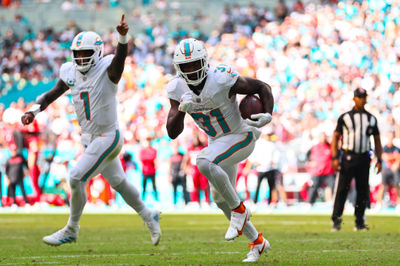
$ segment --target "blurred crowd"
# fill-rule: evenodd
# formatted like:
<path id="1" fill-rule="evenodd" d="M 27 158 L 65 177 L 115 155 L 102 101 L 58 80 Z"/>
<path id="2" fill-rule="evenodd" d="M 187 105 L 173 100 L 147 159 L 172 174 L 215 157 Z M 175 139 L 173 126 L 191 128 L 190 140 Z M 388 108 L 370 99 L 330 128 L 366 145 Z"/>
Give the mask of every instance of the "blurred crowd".
<path id="1" fill-rule="evenodd" d="M 175 74 L 172 64 L 172 52 L 179 40 L 186 37 L 201 38 L 206 44 L 211 64 L 222 63 L 234 65 L 241 75 L 254 77 L 271 85 L 275 99 L 273 122 L 262 132 L 272 142 L 277 144 L 282 155 L 278 170 L 282 175 L 273 174 L 274 184 L 280 193 L 269 193 L 261 197 L 277 202 L 281 200 L 288 204 L 291 200 L 316 202 L 317 191 L 307 192 L 313 185 L 307 162 L 311 157 L 306 155 L 314 145 L 320 143 L 321 135 L 326 135 L 325 141 L 329 142 L 339 114 L 352 108 L 353 89 L 361 87 L 368 91 L 368 102 L 366 109 L 376 116 L 384 145 L 391 142 L 398 145 L 400 137 L 400 0 L 386 1 L 375 0 L 361 1 L 326 1 L 322 4 L 304 4 L 299 0 L 290 7 L 280 0 L 272 10 L 252 4 L 245 5 L 225 4 L 222 13 L 215 18 L 198 11 L 194 19 L 199 25 L 203 20 L 216 19 L 220 26 L 209 32 L 203 32 L 195 25 L 191 31 L 180 28 L 168 28 L 164 23 L 167 19 L 179 21 L 181 15 L 178 11 L 159 18 L 133 10 L 127 20 L 145 24 L 145 30 L 134 34 L 129 43 L 129 52 L 122 80 L 119 85 L 119 113 L 120 127 L 125 133 L 125 152 L 133 156 L 133 165 L 140 169 L 140 159 L 135 154 L 150 138 L 152 147 L 157 149 L 157 165 L 160 170 L 164 165 L 169 168 L 171 155 L 180 149 L 182 156 L 192 149 L 196 138 L 204 138 L 187 118 L 184 134 L 179 140 L 171 141 L 166 135 L 165 124 L 169 104 L 165 88 L 166 83 Z M 69 46 L 72 39 L 81 29 L 71 20 L 63 31 L 57 32 L 50 27 L 33 33 L 28 22 L 22 15 L 16 15 L 5 35 L 0 37 L 0 89 L 4 90 L 17 83 L 23 86 L 27 81 L 54 80 L 62 63 L 70 59 Z M 15 141 L 12 132 L 21 132 L 24 137 L 20 148 L 29 154 L 37 154 L 36 166 L 42 169 L 48 155 L 40 152 L 56 145 L 57 151 L 74 150 L 72 157 L 79 156 L 80 146 L 79 130 L 70 97 L 66 95 L 37 116 L 37 123 L 29 128 L 22 128 L 19 122 L 20 115 L 31 105 L 21 100 L 6 107 L 0 107 L 0 146 L 5 150 Z M 384 203 L 375 197 L 384 198 L 380 176 L 371 175 L 371 191 L 377 192 L 371 196 L 371 202 L 378 201 L 382 204 L 396 205 L 396 198 L 393 194 L 398 187 L 398 177 L 384 188 L 391 194 Z M 105 43 L 105 54 L 113 53 L 117 40 L 116 31 L 99 31 Z M 191 179 L 191 185 L 184 189 L 193 192 L 198 184 L 204 196 L 197 196 L 208 202 L 207 186 Z M 256 176 L 256 162 L 244 162 L 243 171 L 239 175 Z M 258 193 L 253 189 L 248 193 L 246 180 L 244 198 L 257 201 Z M 165 179 L 155 180 L 160 187 L 171 181 L 168 171 Z M 73 167 L 73 161 L 59 158 L 57 164 Z M 155 9 L 165 9 L 164 0 L 153 1 Z M 308 172 L 307 179 L 299 181 L 297 174 Z M 292 195 L 287 187 L 294 184 L 296 195 Z M 48 143 L 52 136 L 56 136 L 56 144 Z M 194 176 L 193 172 L 185 171 L 187 178 Z M 332 198 L 321 193 L 323 200 Z M 65 175 L 58 177 L 61 184 Z M 288 189 L 288 194 L 282 193 L 282 189 Z M 324 187 L 331 187 L 330 181 Z"/>

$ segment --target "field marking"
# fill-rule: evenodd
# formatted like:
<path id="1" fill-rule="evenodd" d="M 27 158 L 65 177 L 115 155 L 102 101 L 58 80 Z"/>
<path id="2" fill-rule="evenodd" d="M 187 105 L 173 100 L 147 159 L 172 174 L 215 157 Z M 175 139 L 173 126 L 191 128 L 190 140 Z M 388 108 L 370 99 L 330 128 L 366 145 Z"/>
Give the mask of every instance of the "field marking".
<path id="1" fill-rule="evenodd" d="M 262 220 L 258 220 L 254 223 L 261 225 L 259 224 L 266 225 L 316 225 L 329 225 L 331 224 L 330 220 L 322 221 L 274 221 Z M 187 224 L 192 225 L 203 225 L 207 224 L 214 225 L 224 225 L 228 223 L 228 220 L 223 220 L 225 221 L 220 220 L 222 221 L 215 221 L 210 222 L 204 221 L 188 221 Z"/>
<path id="2" fill-rule="evenodd" d="M 22 236 L 16 236 L 2 237 L 4 236 L 0 237 L 0 240 L 17 240 L 15 239 L 22 240 L 20 239 L 24 240 L 29 238 Z"/>
<path id="3" fill-rule="evenodd" d="M 308 242 L 321 241 L 321 238 L 309 238 L 305 239 L 291 239 L 292 242 Z M 334 239 L 323 239 L 324 241 L 324 243 L 332 243 L 337 242 L 342 240 L 346 240 L 343 238 L 340 239 L 336 238 Z M 284 243 L 288 241 L 286 240 L 275 240 L 272 242 L 277 243 Z"/>
<path id="4" fill-rule="evenodd" d="M 92 254 L 72 255 L 62 255 L 42 256 L 33 256 L 19 257 L 15 257 L 15 259 L 38 259 L 65 258 L 69 258 L 90 257 L 118 257 L 122 256 L 126 257 L 131 256 L 138 256 L 161 255 L 161 253 L 131 253 L 127 254 Z M 227 255 L 243 253 L 241 252 L 225 252 L 221 251 L 223 252 L 213 252 L 213 254 L 225 254 Z M 169 255 L 187 255 L 187 253 L 169 253 Z M 196 252 L 196 254 L 201 254 L 208 255 L 212 253 L 210 252 Z"/>
<path id="5" fill-rule="evenodd" d="M 330 224 L 332 223 L 328 220 L 326 221 L 256 221 L 256 224 L 277 225 L 310 225 L 308 224 L 315 225 L 323 225 Z"/>
<path id="6" fill-rule="evenodd" d="M 187 222 L 188 225 L 202 225 L 206 224 L 217 225 L 224 225 L 228 224 L 229 220 L 227 219 L 225 220 L 219 220 L 214 222 L 214 221 L 209 222 L 205 221 L 198 221 L 192 220 Z"/>
<path id="7" fill-rule="evenodd" d="M 29 218 L 22 217 L 20 218 L 0 218 L 0 223 L 20 223 L 35 222 L 38 220 L 33 217 Z"/>
<path id="8" fill-rule="evenodd" d="M 35 265 L 40 264 L 59 264 L 59 262 L 34 262 L 33 264 Z M 21 265 L 21 263 L 3 263 L 0 265 Z"/>
<path id="9" fill-rule="evenodd" d="M 326 252 L 324 253 L 331 252 L 349 252 L 349 250 L 322 250 L 322 252 Z M 370 250 L 360 249 L 356 249 L 354 250 L 350 250 L 352 252 L 367 252 Z"/>

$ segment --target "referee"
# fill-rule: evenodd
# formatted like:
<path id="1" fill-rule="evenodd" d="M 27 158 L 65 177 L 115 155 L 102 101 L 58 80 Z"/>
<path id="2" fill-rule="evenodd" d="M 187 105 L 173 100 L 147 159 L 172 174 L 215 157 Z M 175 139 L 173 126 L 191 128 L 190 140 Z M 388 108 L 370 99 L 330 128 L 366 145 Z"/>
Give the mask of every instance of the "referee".
<path id="1" fill-rule="evenodd" d="M 367 94 L 364 89 L 359 88 L 354 91 L 353 100 L 355 104 L 353 109 L 341 115 L 338 119 L 337 126 L 334 132 L 331 145 L 332 155 L 332 165 L 335 170 L 339 170 L 339 178 L 337 183 L 336 194 L 332 217 L 333 224 L 332 231 L 339 231 L 341 228 L 342 218 L 341 218 L 352 178 L 355 177 L 356 190 L 357 194 L 355 210 L 355 231 L 366 231 L 369 229 L 365 222 L 365 210 L 369 202 L 369 184 L 370 154 L 370 136 L 374 136 L 375 154 L 377 158 L 376 168 L 378 174 L 381 170 L 382 158 L 382 149 L 377 121 L 375 117 L 364 109 L 366 102 Z M 341 143 L 341 148 L 339 151 L 339 139 Z"/>

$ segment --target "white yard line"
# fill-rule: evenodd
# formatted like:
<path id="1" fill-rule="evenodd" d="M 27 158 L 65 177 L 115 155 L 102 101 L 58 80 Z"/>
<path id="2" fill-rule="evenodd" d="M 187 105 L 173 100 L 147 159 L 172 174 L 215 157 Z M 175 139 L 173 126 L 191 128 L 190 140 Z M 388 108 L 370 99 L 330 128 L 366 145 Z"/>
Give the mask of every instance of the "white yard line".
<path id="1" fill-rule="evenodd" d="M 354 250 L 350 250 L 346 249 L 347 250 L 323 250 L 321 251 L 326 253 L 329 252 L 341 252 L 345 253 L 350 251 L 353 252 L 368 252 L 369 250 L 358 249 Z"/>
<path id="2" fill-rule="evenodd" d="M 33 256 L 15 257 L 15 259 L 19 259 L 23 260 L 28 259 L 50 259 L 55 258 L 53 259 L 62 258 L 69 258 L 90 257 L 121 257 L 138 256 L 161 255 L 161 253 L 129 253 L 127 254 L 93 254 L 71 255 L 55 255 L 37 256 Z M 214 253 L 208 252 L 196 252 L 196 254 L 202 254 L 206 255 L 215 254 L 227 254 L 225 255 L 234 254 L 238 254 L 242 252 L 212 252 Z M 170 253 L 167 255 L 173 255 L 178 256 L 183 255 L 187 255 L 187 253 Z"/>
<path id="3" fill-rule="evenodd" d="M 58 265 L 61 263 L 57 262 L 29 262 L 35 265 L 42 264 L 54 264 Z M 1 265 L 21 265 L 21 263 L 1 263 Z"/>

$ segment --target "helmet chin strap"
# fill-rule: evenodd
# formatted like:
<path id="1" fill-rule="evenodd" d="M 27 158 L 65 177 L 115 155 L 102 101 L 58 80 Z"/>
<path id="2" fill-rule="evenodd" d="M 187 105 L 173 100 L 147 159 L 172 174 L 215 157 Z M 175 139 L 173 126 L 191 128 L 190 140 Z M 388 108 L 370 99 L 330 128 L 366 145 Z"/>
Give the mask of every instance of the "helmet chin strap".
<path id="1" fill-rule="evenodd" d="M 195 93 L 196 95 L 200 95 L 201 92 L 204 87 L 205 82 L 207 78 L 206 76 L 198 85 L 192 85 L 188 84 L 189 89 Z"/>
<path id="2" fill-rule="evenodd" d="M 89 69 L 85 71 L 81 71 L 79 70 L 80 73 L 84 75 L 85 75 L 89 72 L 90 68 Z"/>
<path id="3" fill-rule="evenodd" d="M 78 66 L 77 69 L 80 73 L 84 75 L 88 73 L 91 68 L 91 66 L 87 67 L 89 68 L 80 69 Z"/>
<path id="4" fill-rule="evenodd" d="M 88 73 L 93 66 L 95 66 L 94 62 L 93 64 L 94 59 L 92 58 L 91 58 L 88 63 L 88 64 L 83 65 L 83 66 L 78 64 L 76 61 L 77 60 L 74 60 L 74 64 L 77 66 L 77 70 L 81 73 L 85 75 L 86 74 Z M 82 67 L 83 69 L 80 68 Z"/>

